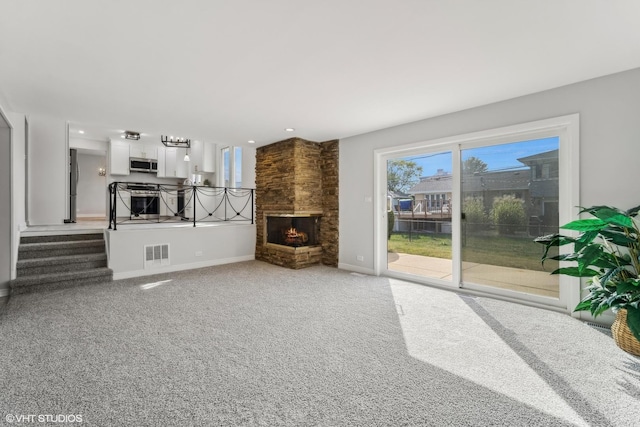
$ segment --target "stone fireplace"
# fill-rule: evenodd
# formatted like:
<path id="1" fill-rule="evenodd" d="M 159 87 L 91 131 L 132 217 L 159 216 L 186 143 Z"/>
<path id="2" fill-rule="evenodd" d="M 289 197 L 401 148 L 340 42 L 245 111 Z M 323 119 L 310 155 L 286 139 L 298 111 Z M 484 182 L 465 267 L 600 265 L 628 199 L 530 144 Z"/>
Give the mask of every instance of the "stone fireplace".
<path id="1" fill-rule="evenodd" d="M 319 263 L 334 266 L 338 265 L 338 140 L 318 143 L 297 138 L 293 138 L 258 148 L 256 158 L 256 259 L 263 260 L 274 264 L 296 269 Z"/>

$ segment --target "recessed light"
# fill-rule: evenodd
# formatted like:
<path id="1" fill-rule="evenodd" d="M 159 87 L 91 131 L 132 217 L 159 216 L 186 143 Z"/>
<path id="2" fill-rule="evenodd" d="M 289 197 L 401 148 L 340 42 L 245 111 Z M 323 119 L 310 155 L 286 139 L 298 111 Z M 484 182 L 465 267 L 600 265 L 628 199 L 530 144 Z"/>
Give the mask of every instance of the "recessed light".
<path id="1" fill-rule="evenodd" d="M 296 130 L 293 128 L 285 128 L 284 130 L 288 132 L 292 132 Z"/>
<path id="2" fill-rule="evenodd" d="M 84 130 L 79 130 L 78 133 L 83 134 L 85 133 Z"/>
<path id="3" fill-rule="evenodd" d="M 255 143 L 255 140 L 248 140 L 248 143 L 253 144 Z"/>
<path id="4" fill-rule="evenodd" d="M 125 135 L 120 135 L 120 137 L 124 139 L 125 137 Z"/>

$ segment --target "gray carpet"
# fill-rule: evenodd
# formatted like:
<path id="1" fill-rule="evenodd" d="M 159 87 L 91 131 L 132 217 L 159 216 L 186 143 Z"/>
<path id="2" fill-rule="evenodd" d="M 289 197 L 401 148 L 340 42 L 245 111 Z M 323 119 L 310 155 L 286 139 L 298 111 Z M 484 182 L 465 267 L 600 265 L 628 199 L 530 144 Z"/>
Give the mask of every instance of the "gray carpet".
<path id="1" fill-rule="evenodd" d="M 484 298 L 472 298 L 391 279 L 362 276 L 323 266 L 294 271 L 255 261 L 14 297 L 0 311 L 0 424 L 8 414 L 81 414 L 84 425 L 119 426 L 221 425 L 274 426 L 487 426 L 638 425 L 640 418 L 640 359 L 621 352 L 607 335 L 566 315 Z"/>

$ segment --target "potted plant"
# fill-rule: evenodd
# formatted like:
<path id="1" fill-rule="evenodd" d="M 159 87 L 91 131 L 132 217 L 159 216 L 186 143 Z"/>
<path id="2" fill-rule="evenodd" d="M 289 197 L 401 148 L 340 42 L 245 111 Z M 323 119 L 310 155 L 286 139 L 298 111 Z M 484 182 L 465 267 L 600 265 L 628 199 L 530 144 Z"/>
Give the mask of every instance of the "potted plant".
<path id="1" fill-rule="evenodd" d="M 547 259 L 574 262 L 574 265 L 561 267 L 550 273 L 588 278 L 586 289 L 589 293 L 576 307 L 574 311 L 589 310 L 595 318 L 610 308 L 617 314 L 616 320 L 612 327 L 613 336 L 619 347 L 632 354 L 640 355 L 640 230 L 638 216 L 640 206 L 624 211 L 614 207 L 604 206 L 596 206 L 588 208 L 581 208 L 580 214 L 588 213 L 593 217 L 575 220 L 560 228 L 579 232 L 578 237 L 556 234 L 539 237 L 534 240 L 545 246 L 542 263 Z M 573 252 L 552 256 L 548 253 L 552 247 L 559 247 L 565 245 L 573 245 Z"/>

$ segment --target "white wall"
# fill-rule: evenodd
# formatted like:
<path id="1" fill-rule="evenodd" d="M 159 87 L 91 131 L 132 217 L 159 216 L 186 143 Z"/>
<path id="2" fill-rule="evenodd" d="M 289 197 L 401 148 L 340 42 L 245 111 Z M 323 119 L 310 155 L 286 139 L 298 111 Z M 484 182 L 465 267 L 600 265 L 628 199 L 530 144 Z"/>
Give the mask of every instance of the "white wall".
<path id="1" fill-rule="evenodd" d="M 118 226 L 118 230 L 107 230 L 107 236 L 109 259 L 109 267 L 113 269 L 115 279 L 148 275 L 166 272 L 197 268 L 228 263 L 250 260 L 255 258 L 255 246 L 256 230 L 254 224 L 216 224 L 214 225 L 193 227 L 189 225 L 182 227 L 134 229 L 135 225 L 129 228 L 125 225 Z M 144 245 L 157 245 L 166 243 L 170 245 L 171 265 L 148 269 L 144 269 Z"/>
<path id="2" fill-rule="evenodd" d="M 26 154 L 25 147 L 25 137 L 26 131 L 25 122 L 26 118 L 23 114 L 7 112 L 8 117 L 12 127 L 12 170 L 11 174 L 12 196 L 12 222 L 13 226 L 12 237 L 12 259 L 17 261 L 20 235 L 20 231 L 26 229 L 25 190 L 25 158 Z M 12 263 L 11 277 L 16 278 L 16 264 Z"/>
<path id="3" fill-rule="evenodd" d="M 29 146 L 29 180 L 28 184 L 29 210 L 29 225 L 39 225 L 62 224 L 67 217 L 68 203 L 67 191 L 68 173 L 68 153 L 66 139 L 66 124 L 65 120 L 36 115 L 30 115 L 29 120 L 29 129 L 30 133 Z"/>
<path id="4" fill-rule="evenodd" d="M 107 218 L 107 203 L 108 197 L 106 176 L 99 176 L 98 173 L 99 168 L 106 168 L 106 154 L 100 155 L 78 153 L 78 159 L 79 177 L 77 189 L 77 217 L 98 217 Z"/>
<path id="5" fill-rule="evenodd" d="M 249 147 L 242 147 L 242 187 L 255 189 L 255 176 L 256 154 L 256 149 Z"/>
<path id="6" fill-rule="evenodd" d="M 15 231 L 20 230 L 24 230 L 26 226 L 25 197 L 25 158 L 26 154 L 25 147 L 25 115 L 13 112 L 7 112 L 7 114 L 12 126 L 12 178 L 13 204 L 14 226 Z"/>
<path id="7" fill-rule="evenodd" d="M 629 208 L 640 204 L 640 195 L 637 190 L 637 184 L 640 180 L 640 169 L 637 164 L 640 146 L 640 68 L 629 71 L 587 81 L 506 101 L 352 137 L 340 140 L 340 245 L 339 260 L 341 268 L 374 272 L 373 205 L 368 198 L 373 197 L 374 174 L 373 169 L 373 151 L 377 149 L 446 137 L 576 113 L 580 113 L 580 204 L 584 206 L 605 204 Z M 365 256 L 362 262 L 356 261 L 358 255 Z"/>
<path id="8" fill-rule="evenodd" d="M 100 152 L 105 155 L 109 148 L 109 143 L 105 139 L 105 141 L 90 139 L 79 138 L 75 138 L 69 137 L 69 148 L 73 148 L 93 151 Z"/>
<path id="9" fill-rule="evenodd" d="M 11 128 L 6 120 L 2 110 L 0 108 L 0 242 L 4 243 L 0 245 L 0 296 L 6 296 L 9 282 L 12 277 L 12 236 L 13 232 L 12 227 L 12 190 L 11 163 L 12 159 L 11 154 Z"/>

